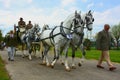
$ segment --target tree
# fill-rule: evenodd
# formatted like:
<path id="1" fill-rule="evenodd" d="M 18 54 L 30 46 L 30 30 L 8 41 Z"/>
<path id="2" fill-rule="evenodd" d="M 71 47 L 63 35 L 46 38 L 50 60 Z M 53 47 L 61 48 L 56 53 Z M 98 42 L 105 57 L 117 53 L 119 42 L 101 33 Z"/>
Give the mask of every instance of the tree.
<path id="1" fill-rule="evenodd" d="M 91 48 L 91 41 L 90 40 L 86 38 L 84 41 L 84 43 L 83 43 L 86 48 L 86 50 L 90 50 Z"/>
<path id="2" fill-rule="evenodd" d="M 0 42 L 3 41 L 2 29 L 1 31 L 0 29 Z"/>
<path id="3" fill-rule="evenodd" d="M 117 41 L 117 50 L 119 48 L 118 43 L 119 45 L 120 33 L 120 22 L 118 25 L 114 25 L 111 30 Z"/>

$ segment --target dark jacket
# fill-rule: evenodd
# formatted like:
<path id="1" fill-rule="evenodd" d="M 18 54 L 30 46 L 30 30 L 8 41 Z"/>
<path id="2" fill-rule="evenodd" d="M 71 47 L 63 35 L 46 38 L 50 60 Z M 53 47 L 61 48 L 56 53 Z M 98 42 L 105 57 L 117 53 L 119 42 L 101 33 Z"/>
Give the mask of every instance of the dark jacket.
<path id="1" fill-rule="evenodd" d="M 17 36 L 15 35 L 12 37 L 11 38 L 9 34 L 6 38 L 6 46 L 11 46 L 16 47 L 17 45 L 18 40 L 17 42 Z"/>
<path id="2" fill-rule="evenodd" d="M 103 51 L 111 49 L 110 48 L 111 40 L 114 40 L 115 42 L 115 38 L 111 32 L 107 32 L 104 30 L 103 30 L 98 33 L 96 41 L 96 45 L 97 49 L 102 50 Z"/>

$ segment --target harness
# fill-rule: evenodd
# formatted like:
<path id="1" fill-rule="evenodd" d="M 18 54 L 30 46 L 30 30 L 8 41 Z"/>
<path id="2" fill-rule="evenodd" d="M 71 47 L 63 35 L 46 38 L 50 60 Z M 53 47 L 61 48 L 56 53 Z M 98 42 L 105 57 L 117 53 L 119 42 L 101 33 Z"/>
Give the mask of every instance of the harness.
<path id="1" fill-rule="evenodd" d="M 68 34 L 65 33 L 64 29 L 66 29 L 71 30 L 71 29 L 61 26 L 55 26 L 50 33 L 49 37 L 47 37 L 39 40 L 41 40 L 42 41 L 48 39 L 50 39 L 51 44 L 54 45 L 55 40 L 54 39 L 55 36 L 60 35 L 61 35 L 68 40 L 69 40 L 67 36 Z M 54 30 L 59 27 L 60 27 L 60 32 L 56 34 L 53 34 Z M 70 32 L 70 34 L 71 34 L 71 33 Z"/>
<path id="2" fill-rule="evenodd" d="M 62 25 L 64 23 L 62 22 L 60 26 L 57 26 L 53 28 L 49 35 L 50 36 L 42 39 L 40 40 L 42 41 L 46 39 L 50 39 L 51 44 L 54 45 L 55 42 L 54 37 L 58 35 L 62 35 L 65 39 L 70 40 L 72 39 L 72 36 L 70 35 L 75 31 L 72 30 L 73 32 L 68 33 L 70 34 L 66 34 L 64 30 L 65 29 L 72 31 L 71 30 L 71 29 L 67 28 Z M 56 34 L 53 34 L 54 30 L 59 27 L 60 27 L 60 32 Z M 76 24 L 77 23 L 75 19 L 73 19 L 74 23 Z M 72 23 L 70 26 L 72 27 Z M 79 26 L 77 27 L 76 28 L 81 27 Z M 75 26 L 75 25 L 74 24 L 74 26 Z M 74 28 L 74 29 L 75 29 L 75 28 Z"/>

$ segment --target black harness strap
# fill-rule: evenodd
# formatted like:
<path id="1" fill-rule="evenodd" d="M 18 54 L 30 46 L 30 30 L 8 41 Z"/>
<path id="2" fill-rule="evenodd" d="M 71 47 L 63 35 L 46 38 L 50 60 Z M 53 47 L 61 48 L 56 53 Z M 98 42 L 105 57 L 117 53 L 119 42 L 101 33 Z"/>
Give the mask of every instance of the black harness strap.
<path id="1" fill-rule="evenodd" d="M 57 26 L 54 28 L 53 29 L 50 34 L 49 37 L 41 39 L 40 40 L 42 41 L 46 39 L 50 39 L 51 44 L 54 45 L 53 43 L 55 42 L 54 37 L 58 35 L 62 35 L 63 37 L 67 38 L 66 35 L 66 34 L 63 28 L 70 30 L 71 30 L 71 29 L 61 26 Z M 54 30 L 58 27 L 60 27 L 60 33 L 55 34 L 53 35 Z"/>
<path id="2" fill-rule="evenodd" d="M 53 31 L 58 27 L 56 25 L 55 28 L 54 27 L 49 36 L 51 37 L 50 40 L 50 42 L 53 44 L 51 45 L 55 45 L 52 43 L 55 42 L 54 39 L 55 36 L 59 34 L 60 33 L 53 35 Z"/>

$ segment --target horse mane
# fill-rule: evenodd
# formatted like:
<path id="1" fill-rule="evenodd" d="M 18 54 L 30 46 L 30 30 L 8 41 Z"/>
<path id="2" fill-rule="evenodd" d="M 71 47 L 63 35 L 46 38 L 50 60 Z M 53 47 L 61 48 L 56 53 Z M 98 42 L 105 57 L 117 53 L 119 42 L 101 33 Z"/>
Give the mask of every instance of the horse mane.
<path id="1" fill-rule="evenodd" d="M 66 24 L 68 24 L 71 23 L 76 16 L 81 16 L 79 11 L 78 13 L 76 12 L 74 13 L 69 15 L 63 22 L 63 26 L 71 26 Z"/>
<path id="2" fill-rule="evenodd" d="M 72 20 L 75 18 L 75 14 L 74 13 L 70 15 L 63 21 L 63 26 L 65 27 L 70 26 L 72 25 L 68 23 L 72 23 Z"/>

